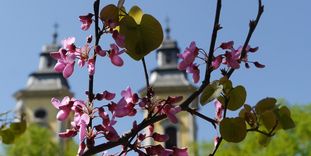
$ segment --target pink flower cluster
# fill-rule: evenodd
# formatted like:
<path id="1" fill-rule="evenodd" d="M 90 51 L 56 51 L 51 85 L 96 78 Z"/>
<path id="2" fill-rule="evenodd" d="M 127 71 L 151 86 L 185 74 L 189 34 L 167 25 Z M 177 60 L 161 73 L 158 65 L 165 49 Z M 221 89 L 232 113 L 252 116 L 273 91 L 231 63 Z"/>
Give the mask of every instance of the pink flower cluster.
<path id="1" fill-rule="evenodd" d="M 192 74 L 194 83 L 197 83 L 199 81 L 200 77 L 200 71 L 197 64 L 194 63 L 195 59 L 198 55 L 199 50 L 196 46 L 195 42 L 191 42 L 190 46 L 186 48 L 184 52 L 182 54 L 178 54 L 178 57 L 182 59 L 182 60 L 178 65 L 178 69 L 181 70 L 186 70 L 187 73 L 191 73 Z"/>
<path id="2" fill-rule="evenodd" d="M 254 62 L 248 61 L 248 54 L 249 52 L 253 53 L 257 51 L 258 49 L 258 47 L 252 48 L 248 45 L 245 50 L 246 51 L 246 55 L 242 58 L 241 59 L 242 47 L 237 48 L 239 49 L 234 49 L 233 44 L 234 46 L 234 42 L 233 41 L 229 41 L 221 44 L 219 47 L 220 48 L 227 51 L 223 54 L 221 54 L 215 57 L 212 63 L 212 67 L 215 69 L 220 68 L 218 67 L 222 64 L 226 64 L 229 67 L 235 69 L 241 68 L 240 67 L 240 62 L 244 62 L 246 67 L 249 68 L 249 63 L 253 63 L 257 68 L 264 68 L 265 66 L 256 61 L 257 62 Z"/>
<path id="3" fill-rule="evenodd" d="M 92 36 L 89 36 L 85 45 L 81 48 L 77 48 L 75 44 L 75 39 L 74 37 L 70 37 L 62 41 L 62 43 L 63 47 L 57 52 L 52 52 L 50 53 L 51 57 L 57 60 L 57 62 L 54 68 L 55 71 L 63 73 L 63 76 L 66 78 L 70 77 L 73 73 L 74 69 L 75 59 L 78 59 L 78 64 L 82 69 L 86 63 L 88 64 L 87 68 L 90 75 L 94 75 L 95 71 L 95 64 L 94 57 L 90 57 L 89 54 L 92 47 L 91 48 L 90 44 L 92 41 Z M 121 66 L 124 64 L 122 59 L 119 55 L 123 53 L 125 51 L 123 50 L 120 51 L 117 45 L 115 44 L 111 44 L 111 49 L 109 50 L 102 50 L 100 46 L 96 46 L 94 50 L 96 54 L 103 57 L 105 57 L 107 52 L 112 63 L 113 64 L 117 66 Z"/>

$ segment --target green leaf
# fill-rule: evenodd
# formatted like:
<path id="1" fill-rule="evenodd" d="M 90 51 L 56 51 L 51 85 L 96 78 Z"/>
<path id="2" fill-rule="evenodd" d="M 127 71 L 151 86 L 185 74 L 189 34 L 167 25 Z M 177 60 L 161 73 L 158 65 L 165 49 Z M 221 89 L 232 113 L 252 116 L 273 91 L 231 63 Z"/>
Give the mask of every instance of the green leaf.
<path id="1" fill-rule="evenodd" d="M 271 139 L 271 137 L 269 137 L 263 134 L 259 133 L 257 134 L 258 136 L 258 143 L 261 145 L 265 147 L 270 143 Z"/>
<path id="2" fill-rule="evenodd" d="M 10 128 L 14 134 L 19 135 L 25 132 L 27 126 L 26 125 L 26 121 L 24 120 L 23 120 L 20 122 L 11 123 L 10 125 Z"/>
<path id="3" fill-rule="evenodd" d="M 233 87 L 232 84 L 231 80 L 230 80 L 226 77 L 221 78 L 219 81 L 221 82 L 219 83 L 223 85 L 223 87 L 224 93 L 227 94 L 231 91 Z"/>
<path id="4" fill-rule="evenodd" d="M 200 98 L 200 102 L 203 106 L 204 105 L 210 102 L 216 98 L 218 98 L 221 94 L 223 87 L 224 86 L 220 85 L 218 81 L 214 81 L 214 82 L 205 87 L 205 88 L 202 93 Z"/>
<path id="5" fill-rule="evenodd" d="M 236 86 L 238 87 L 233 88 L 229 94 L 229 99 L 227 108 L 230 110 L 234 111 L 240 108 L 245 103 L 246 99 L 246 94 L 247 96 L 245 88 L 242 86 Z"/>
<path id="6" fill-rule="evenodd" d="M 143 11 L 137 6 L 133 6 L 130 10 L 128 14 L 132 17 L 133 17 L 136 23 L 139 24 L 141 23 L 141 20 L 143 15 Z"/>
<path id="7" fill-rule="evenodd" d="M 268 131 L 269 131 L 276 125 L 277 121 L 276 115 L 275 115 L 274 111 L 270 110 L 268 110 L 261 114 L 261 119 L 263 124 Z"/>
<path id="8" fill-rule="evenodd" d="M 220 123 L 220 133 L 221 135 L 226 141 L 231 142 L 237 143 L 243 141 L 246 136 L 247 133 L 246 126 L 244 119 L 239 117 L 235 117 L 237 118 L 224 118 Z"/>
<path id="9" fill-rule="evenodd" d="M 110 5 L 105 6 L 101 11 L 99 16 L 102 21 L 108 21 L 108 20 L 118 23 L 119 21 L 119 8 L 113 4 L 108 4 Z"/>
<path id="10" fill-rule="evenodd" d="M 275 98 L 266 98 L 261 100 L 256 104 L 255 109 L 258 115 L 259 114 L 260 114 L 267 110 L 270 110 L 275 109 L 276 105 L 275 105 L 277 101 Z"/>
<path id="11" fill-rule="evenodd" d="M 153 16 L 146 14 L 144 14 L 141 19 L 141 23 L 139 24 L 136 23 L 133 17 L 129 16 L 124 17 L 120 22 L 120 32 L 124 37 L 125 35 L 125 48 L 127 49 L 127 53 L 131 57 L 136 60 L 139 60 L 148 54 L 152 51 L 159 47 L 163 40 L 163 31 L 161 25 Z"/>
<path id="12" fill-rule="evenodd" d="M 280 108 L 278 112 L 278 119 L 281 125 L 284 130 L 290 129 L 295 127 L 295 124 L 291 117 L 289 109 L 285 106 L 284 106 Z"/>
<path id="13" fill-rule="evenodd" d="M 7 129 L 2 130 L 1 129 L 0 134 L 2 138 L 2 142 L 5 144 L 12 144 L 14 142 L 15 136 L 11 129 L 7 128 Z"/>

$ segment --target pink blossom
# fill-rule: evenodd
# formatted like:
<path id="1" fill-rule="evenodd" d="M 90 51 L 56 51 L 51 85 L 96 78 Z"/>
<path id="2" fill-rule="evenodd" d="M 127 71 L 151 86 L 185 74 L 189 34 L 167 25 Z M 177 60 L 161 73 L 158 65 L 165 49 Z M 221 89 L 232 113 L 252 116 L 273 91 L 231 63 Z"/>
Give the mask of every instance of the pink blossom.
<path id="1" fill-rule="evenodd" d="M 95 71 L 95 65 L 93 57 L 92 59 L 89 59 L 88 62 L 88 71 L 89 75 L 94 75 Z"/>
<path id="2" fill-rule="evenodd" d="M 218 69 L 222 62 L 223 56 L 221 55 L 217 56 L 212 62 L 212 66 L 214 70 L 217 69 Z"/>
<path id="3" fill-rule="evenodd" d="M 116 65 L 117 66 L 121 66 L 123 65 L 123 61 L 121 57 L 119 55 L 123 53 L 125 51 L 121 50 L 123 51 L 119 51 L 119 49 L 117 45 L 116 44 L 112 44 L 110 45 L 111 47 L 111 51 L 110 49 L 109 57 L 111 60 L 112 64 Z"/>
<path id="4" fill-rule="evenodd" d="M 173 123 L 177 123 L 178 121 L 176 116 L 174 115 L 182 110 L 181 109 L 179 106 L 173 107 L 170 105 L 165 105 L 163 109 L 162 110 L 163 113 L 167 115 L 168 119 Z"/>
<path id="5" fill-rule="evenodd" d="M 90 121 L 90 118 L 88 114 L 82 114 L 79 118 L 79 120 L 78 124 L 80 127 L 79 131 L 80 133 L 79 138 L 81 143 L 82 142 L 83 142 L 86 136 L 87 130 L 87 126 Z"/>
<path id="6" fill-rule="evenodd" d="M 156 141 L 160 142 L 164 142 L 168 140 L 169 138 L 169 136 L 165 135 L 166 134 L 162 135 L 160 134 L 155 132 L 154 134 L 153 132 L 152 138 Z"/>
<path id="7" fill-rule="evenodd" d="M 239 60 L 241 51 L 239 50 L 233 50 L 230 52 L 226 52 L 225 55 L 226 62 L 227 66 L 232 68 L 234 69 L 238 69 L 240 66 Z"/>
<path id="8" fill-rule="evenodd" d="M 62 43 L 64 49 L 68 50 L 68 51 L 73 53 L 74 51 L 75 53 L 76 47 L 74 44 L 75 40 L 75 37 L 69 37 L 67 38 L 63 40 L 62 40 L 61 44 Z"/>
<path id="9" fill-rule="evenodd" d="M 188 72 L 186 73 L 191 73 L 193 78 L 194 83 L 197 83 L 199 81 L 200 77 L 200 71 L 197 65 L 195 64 L 190 64 L 192 65 L 188 66 L 186 71 Z"/>
<path id="10" fill-rule="evenodd" d="M 220 102 L 217 100 L 216 99 L 214 103 L 215 107 L 215 116 L 217 117 L 215 117 L 217 121 L 220 121 L 222 118 L 224 108 L 223 107 L 221 103 L 222 102 Z"/>
<path id="11" fill-rule="evenodd" d="M 161 145 L 155 145 L 153 146 L 147 147 L 146 150 L 147 154 L 150 155 L 154 155 L 165 156 L 169 156 L 173 154 L 173 150 L 167 149 L 166 149 Z"/>
<path id="12" fill-rule="evenodd" d="M 85 147 L 86 149 L 86 144 L 83 142 L 82 141 L 79 145 L 78 154 L 80 156 L 83 154 Z"/>
<path id="13" fill-rule="evenodd" d="M 95 51 L 98 55 L 103 57 L 106 56 L 106 51 L 102 50 L 101 45 L 100 47 L 99 45 L 95 47 Z"/>
<path id="14" fill-rule="evenodd" d="M 127 103 L 134 103 L 138 102 L 138 95 L 135 93 L 136 94 L 132 93 L 131 87 L 130 89 L 129 85 L 126 89 L 121 92 L 121 96 L 124 98 Z"/>
<path id="15" fill-rule="evenodd" d="M 131 116 L 135 115 L 137 111 L 136 110 L 134 107 L 135 105 L 132 103 L 127 103 L 125 99 L 126 98 L 121 98 L 119 102 L 117 104 L 112 102 L 113 103 L 109 105 L 109 109 L 112 113 L 113 111 L 113 116 L 121 118 L 122 117 L 127 116 Z"/>
<path id="16" fill-rule="evenodd" d="M 79 59 L 78 62 L 79 66 L 82 67 L 86 64 L 84 63 L 87 62 L 89 58 L 89 56 L 90 48 L 88 44 L 86 44 L 81 48 L 76 50 L 75 54 L 78 58 Z"/>
<path id="17" fill-rule="evenodd" d="M 124 48 L 125 46 L 125 37 L 122 35 L 116 30 L 114 30 L 112 36 L 116 43 L 119 47 Z"/>
<path id="18" fill-rule="evenodd" d="M 173 150 L 173 156 L 189 156 L 188 151 L 187 153 L 187 148 L 178 148 L 174 147 Z"/>
<path id="19" fill-rule="evenodd" d="M 230 41 L 226 42 L 224 42 L 220 45 L 220 49 L 221 48 L 225 50 L 228 49 L 232 49 L 234 44 L 234 41 Z"/>
<path id="20" fill-rule="evenodd" d="M 258 68 L 264 68 L 266 66 L 262 64 L 260 64 L 260 63 L 256 61 L 257 62 L 252 63 Z"/>
<path id="21" fill-rule="evenodd" d="M 81 29 L 85 31 L 88 30 L 92 23 L 92 20 L 93 14 L 89 13 L 89 14 L 83 16 L 79 16 L 80 21 L 82 22 Z"/>
<path id="22" fill-rule="evenodd" d="M 197 56 L 198 56 L 198 52 L 199 50 L 196 46 L 195 42 L 191 42 L 190 47 L 189 45 L 189 49 L 188 46 L 185 51 L 183 52 L 185 53 L 179 54 L 178 53 L 178 57 L 182 59 L 183 59 L 178 65 L 178 69 L 181 70 L 186 70 L 186 68 L 192 64 Z"/>
<path id="23" fill-rule="evenodd" d="M 92 41 L 93 37 L 94 36 L 90 35 L 86 38 L 87 43 L 90 44 Z"/>
<path id="24" fill-rule="evenodd" d="M 64 138 L 69 138 L 73 137 L 77 135 L 77 130 L 73 129 L 67 129 L 66 132 L 61 132 L 59 133 L 59 137 Z"/>
<path id="25" fill-rule="evenodd" d="M 62 72 L 64 77 L 67 78 L 71 76 L 73 72 L 74 68 L 75 59 L 75 55 L 71 53 L 68 53 L 65 49 L 61 49 L 57 52 L 51 52 L 50 54 L 53 58 L 57 60 L 57 62 L 55 66 L 54 65 L 54 70 L 57 72 Z"/>
<path id="26" fill-rule="evenodd" d="M 115 93 L 111 93 L 111 92 L 105 90 L 103 93 L 100 93 L 96 94 L 96 99 L 100 101 L 100 100 L 107 99 L 105 100 L 110 100 L 114 99 L 115 95 Z"/>
<path id="27" fill-rule="evenodd" d="M 214 147 L 216 147 L 219 142 L 220 139 L 217 135 L 214 139 Z"/>
<path id="28" fill-rule="evenodd" d="M 61 121 L 64 121 L 69 115 L 71 110 L 70 110 L 73 104 L 73 103 L 69 97 L 67 95 L 66 98 L 65 96 L 61 102 L 57 99 L 53 97 L 51 100 L 52 105 L 56 108 L 60 110 L 59 111 L 57 114 L 56 118 Z"/>

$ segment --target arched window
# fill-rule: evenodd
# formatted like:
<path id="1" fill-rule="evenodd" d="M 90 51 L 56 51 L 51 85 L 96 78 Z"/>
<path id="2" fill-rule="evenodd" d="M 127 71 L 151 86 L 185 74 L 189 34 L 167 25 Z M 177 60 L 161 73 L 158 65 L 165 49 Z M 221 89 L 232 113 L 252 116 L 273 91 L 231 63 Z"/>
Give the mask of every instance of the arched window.
<path id="1" fill-rule="evenodd" d="M 37 109 L 34 113 L 35 118 L 40 119 L 44 119 L 47 115 L 47 114 L 46 110 L 45 110 L 41 108 L 42 109 Z"/>
<path id="2" fill-rule="evenodd" d="M 175 127 L 171 126 L 167 127 L 165 129 L 165 134 L 169 136 L 169 141 L 168 139 L 165 143 L 165 148 L 172 149 L 172 148 L 177 146 L 177 129 Z"/>

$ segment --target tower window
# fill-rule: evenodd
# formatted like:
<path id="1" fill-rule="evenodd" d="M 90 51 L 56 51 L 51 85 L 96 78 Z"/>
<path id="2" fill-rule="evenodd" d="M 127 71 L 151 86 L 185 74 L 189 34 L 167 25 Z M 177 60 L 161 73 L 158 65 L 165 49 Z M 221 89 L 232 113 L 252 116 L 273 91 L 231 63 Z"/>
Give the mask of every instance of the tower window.
<path id="1" fill-rule="evenodd" d="M 174 127 L 170 126 L 170 127 L 165 128 L 165 135 L 166 133 L 169 137 L 169 141 L 168 139 L 165 143 L 165 148 L 172 149 L 172 148 L 177 146 L 177 129 Z"/>
<path id="2" fill-rule="evenodd" d="M 48 115 L 47 114 L 46 110 L 42 109 L 39 109 L 35 111 L 34 114 L 35 118 L 43 119 L 44 118 Z"/>

